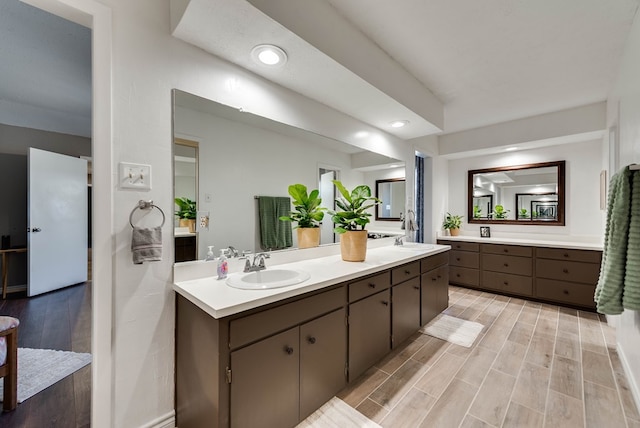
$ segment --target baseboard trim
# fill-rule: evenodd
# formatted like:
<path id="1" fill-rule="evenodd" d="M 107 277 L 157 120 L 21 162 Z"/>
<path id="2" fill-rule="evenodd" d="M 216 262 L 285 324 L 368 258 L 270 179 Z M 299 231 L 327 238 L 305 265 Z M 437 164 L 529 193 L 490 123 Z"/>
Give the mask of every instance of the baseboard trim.
<path id="1" fill-rule="evenodd" d="M 175 421 L 175 412 L 173 409 L 172 411 L 162 416 L 155 419 L 140 427 L 141 428 L 176 428 Z"/>
<path id="2" fill-rule="evenodd" d="M 635 378 L 632 376 L 632 372 L 626 356 L 622 348 L 618 342 L 617 347 L 617 352 L 623 368 L 633 398 L 637 409 L 640 409 L 640 386 L 635 382 Z"/>

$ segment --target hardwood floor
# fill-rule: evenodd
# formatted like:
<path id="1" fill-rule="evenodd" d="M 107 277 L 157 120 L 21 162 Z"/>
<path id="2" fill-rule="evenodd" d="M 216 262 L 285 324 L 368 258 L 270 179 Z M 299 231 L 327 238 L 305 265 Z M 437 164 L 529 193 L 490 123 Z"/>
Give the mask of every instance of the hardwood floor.
<path id="1" fill-rule="evenodd" d="M 594 313 L 537 303 L 450 286 L 450 305 L 445 313 L 484 324 L 485 328 L 471 348 L 465 348 L 427 335 L 417 334 L 340 393 L 338 397 L 383 427 L 568 427 L 640 427 L 640 416 L 636 408 L 615 347 L 615 333 L 601 316 Z"/>
<path id="2" fill-rule="evenodd" d="M 20 319 L 18 347 L 53 349 L 80 352 L 91 352 L 91 283 L 87 282 L 31 298 L 26 298 L 19 293 L 11 295 L 5 300 L 0 301 L 0 314 L 12 316 Z M 91 369 L 89 365 L 23 402 L 12 412 L 0 414 L 0 424 L 3 428 L 80 427 L 90 427 L 91 375 Z"/>

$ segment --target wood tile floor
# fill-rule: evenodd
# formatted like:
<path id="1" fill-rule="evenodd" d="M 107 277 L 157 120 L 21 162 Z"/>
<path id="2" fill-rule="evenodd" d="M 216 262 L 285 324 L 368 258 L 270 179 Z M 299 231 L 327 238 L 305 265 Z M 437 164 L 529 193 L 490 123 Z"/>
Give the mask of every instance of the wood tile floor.
<path id="1" fill-rule="evenodd" d="M 512 298 L 451 286 L 449 290 L 450 305 L 445 313 L 484 324 L 485 328 L 470 349 L 418 333 L 337 396 L 383 427 L 520 427 L 575 427 L 640 428 L 640 416 L 633 401 L 615 346 L 615 333 L 601 316 L 594 313 Z"/>

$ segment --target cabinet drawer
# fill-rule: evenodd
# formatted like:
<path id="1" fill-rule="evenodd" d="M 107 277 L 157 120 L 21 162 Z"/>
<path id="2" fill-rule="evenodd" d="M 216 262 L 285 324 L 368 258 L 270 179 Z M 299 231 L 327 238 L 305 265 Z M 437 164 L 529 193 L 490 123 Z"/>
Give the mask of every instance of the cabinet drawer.
<path id="1" fill-rule="evenodd" d="M 507 256 L 491 254 L 483 254 L 482 260 L 483 270 L 488 271 L 507 273 L 528 276 L 532 276 L 532 259 L 528 257 Z"/>
<path id="2" fill-rule="evenodd" d="M 536 248 L 536 257 L 540 258 L 562 260 L 593 263 L 600 264 L 601 260 L 601 251 L 589 250 L 579 250 L 555 248 Z"/>
<path id="3" fill-rule="evenodd" d="M 443 240 L 439 240 L 438 243 L 444 245 L 450 245 L 453 250 L 468 251 L 473 252 L 479 252 L 479 243 L 469 242 L 451 241 Z"/>
<path id="4" fill-rule="evenodd" d="M 536 297 L 568 304 L 582 306 L 591 308 L 595 307 L 594 299 L 595 285 L 580 284 L 554 280 L 544 279 L 536 279 Z"/>
<path id="5" fill-rule="evenodd" d="M 421 260 L 421 272 L 425 272 L 446 264 L 449 262 L 449 251 L 441 253 L 431 256 L 425 258 Z"/>
<path id="6" fill-rule="evenodd" d="M 524 276 L 502 273 L 484 271 L 482 277 L 482 287 L 485 288 L 502 291 L 508 293 L 516 294 L 526 296 L 533 296 L 532 276 Z"/>
<path id="7" fill-rule="evenodd" d="M 349 284 L 349 302 L 355 301 L 390 287 L 390 271 L 386 271 Z"/>
<path id="8" fill-rule="evenodd" d="M 598 280 L 600 269 L 600 264 L 565 261 L 546 259 L 536 259 L 536 276 L 540 278 L 544 278 L 583 283 L 588 284 L 596 284 Z"/>
<path id="9" fill-rule="evenodd" d="M 450 276 L 449 281 L 455 284 L 477 286 L 479 285 L 479 270 L 477 269 L 463 268 L 465 267 L 450 266 Z"/>
<path id="10" fill-rule="evenodd" d="M 230 344 L 230 348 L 234 349 L 257 340 L 268 336 L 322 315 L 345 305 L 346 301 L 346 287 L 343 286 L 333 290 L 279 306 L 236 319 L 230 321 Z"/>
<path id="11" fill-rule="evenodd" d="M 468 252 L 455 250 L 450 251 L 449 264 L 455 266 L 470 268 L 479 268 L 479 253 Z"/>
<path id="12" fill-rule="evenodd" d="M 391 270 L 391 281 L 392 285 L 398 284 L 405 281 L 420 276 L 420 261 L 415 261 L 398 267 Z"/>
<path id="13" fill-rule="evenodd" d="M 532 247 L 510 245 L 492 244 L 482 244 L 482 252 L 488 254 L 514 255 L 515 256 L 531 257 L 533 252 Z"/>

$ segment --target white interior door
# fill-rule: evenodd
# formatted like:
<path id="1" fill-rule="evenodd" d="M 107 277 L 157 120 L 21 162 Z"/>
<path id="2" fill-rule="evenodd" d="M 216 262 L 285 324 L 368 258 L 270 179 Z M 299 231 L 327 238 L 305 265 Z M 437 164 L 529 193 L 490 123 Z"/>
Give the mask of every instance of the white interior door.
<path id="1" fill-rule="evenodd" d="M 28 166 L 29 171 L 28 190 L 28 296 L 33 296 L 81 282 L 87 281 L 88 218 L 87 160 L 30 148 Z"/>
<path id="2" fill-rule="evenodd" d="M 333 181 L 336 176 L 336 171 L 330 171 L 320 175 L 320 184 L 319 189 L 322 202 L 321 206 L 330 210 L 334 210 L 335 191 Z M 326 213 L 321 225 L 321 244 L 335 243 L 333 230 L 334 228 L 334 224 L 331 220 L 331 216 Z"/>

